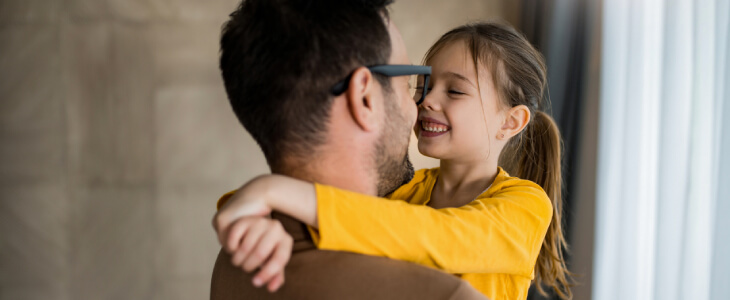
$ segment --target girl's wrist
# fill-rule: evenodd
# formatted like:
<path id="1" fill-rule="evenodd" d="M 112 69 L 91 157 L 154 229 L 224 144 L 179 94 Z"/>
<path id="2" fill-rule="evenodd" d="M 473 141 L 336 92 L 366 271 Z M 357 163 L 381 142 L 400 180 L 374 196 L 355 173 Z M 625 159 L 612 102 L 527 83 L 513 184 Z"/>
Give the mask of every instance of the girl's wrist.
<path id="1" fill-rule="evenodd" d="M 272 174 L 265 177 L 264 199 L 267 206 L 273 210 L 283 213 L 312 226 L 316 226 L 316 191 L 313 183 L 281 175 Z"/>
<path id="2" fill-rule="evenodd" d="M 281 175 L 272 174 L 268 175 L 264 178 L 265 181 L 264 186 L 265 186 L 263 195 L 265 202 L 265 204 L 273 210 L 281 211 L 281 200 L 283 196 L 281 192 L 282 182 L 282 177 L 287 178 Z"/>

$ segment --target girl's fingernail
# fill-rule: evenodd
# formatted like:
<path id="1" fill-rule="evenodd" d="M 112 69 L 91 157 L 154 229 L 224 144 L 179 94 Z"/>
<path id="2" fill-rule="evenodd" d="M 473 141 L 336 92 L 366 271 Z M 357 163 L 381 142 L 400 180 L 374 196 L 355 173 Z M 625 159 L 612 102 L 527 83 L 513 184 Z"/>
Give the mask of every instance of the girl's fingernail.
<path id="1" fill-rule="evenodd" d="M 262 283 L 260 279 L 258 278 L 254 278 L 253 283 L 254 286 L 259 287 L 263 284 Z"/>

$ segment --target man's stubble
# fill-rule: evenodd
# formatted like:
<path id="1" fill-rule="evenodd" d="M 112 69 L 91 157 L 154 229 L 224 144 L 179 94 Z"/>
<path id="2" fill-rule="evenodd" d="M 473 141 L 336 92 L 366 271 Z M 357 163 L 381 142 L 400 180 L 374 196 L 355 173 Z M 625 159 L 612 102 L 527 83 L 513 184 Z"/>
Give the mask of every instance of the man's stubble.
<path id="1" fill-rule="evenodd" d="M 375 151 L 375 162 L 378 167 L 378 195 L 382 197 L 391 193 L 401 186 L 411 181 L 414 175 L 414 168 L 409 158 L 408 151 L 408 147 L 412 125 L 407 122 L 405 117 L 401 113 L 395 102 L 398 100 L 391 92 L 384 100 L 386 103 L 385 126 L 380 138 L 376 144 Z"/>

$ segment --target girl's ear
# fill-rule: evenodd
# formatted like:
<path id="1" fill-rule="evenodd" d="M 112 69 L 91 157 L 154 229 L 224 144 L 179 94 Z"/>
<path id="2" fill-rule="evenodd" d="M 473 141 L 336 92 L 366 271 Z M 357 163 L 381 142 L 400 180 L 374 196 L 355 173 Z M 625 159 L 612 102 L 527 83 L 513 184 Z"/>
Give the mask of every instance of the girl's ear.
<path id="1" fill-rule="evenodd" d="M 524 105 L 518 105 L 511 108 L 505 112 L 505 120 L 500 130 L 498 137 L 500 139 L 506 140 L 514 136 L 519 134 L 525 128 L 529 122 L 531 117 L 530 110 Z"/>

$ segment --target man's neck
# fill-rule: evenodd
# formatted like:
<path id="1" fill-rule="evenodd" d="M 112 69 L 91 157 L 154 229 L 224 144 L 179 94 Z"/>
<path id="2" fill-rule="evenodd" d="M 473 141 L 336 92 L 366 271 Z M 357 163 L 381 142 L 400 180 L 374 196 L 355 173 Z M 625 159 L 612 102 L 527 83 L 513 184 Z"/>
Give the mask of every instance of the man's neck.
<path id="1" fill-rule="evenodd" d="M 377 187 L 375 175 L 368 168 L 368 163 L 363 161 L 365 156 L 353 155 L 350 153 L 338 153 L 333 150 L 326 154 L 317 155 L 317 158 L 309 158 L 307 163 L 295 163 L 287 164 L 278 170 L 272 172 L 275 173 L 288 176 L 302 180 L 331 186 L 342 189 L 369 195 L 377 195 Z"/>
<path id="2" fill-rule="evenodd" d="M 364 131 L 357 123 L 352 120 L 351 115 L 347 101 L 335 101 L 332 106 L 326 138 L 326 142 L 319 146 L 303 157 L 285 159 L 278 173 L 307 181 L 314 182 L 369 195 L 377 195 L 377 168 L 374 164 L 372 154 L 376 139 L 374 132 Z"/>

